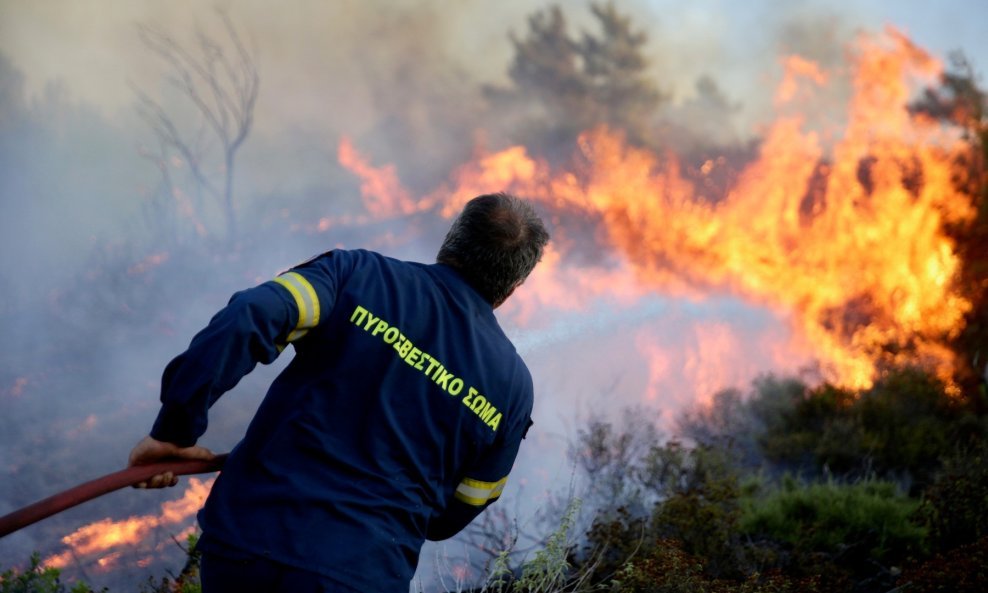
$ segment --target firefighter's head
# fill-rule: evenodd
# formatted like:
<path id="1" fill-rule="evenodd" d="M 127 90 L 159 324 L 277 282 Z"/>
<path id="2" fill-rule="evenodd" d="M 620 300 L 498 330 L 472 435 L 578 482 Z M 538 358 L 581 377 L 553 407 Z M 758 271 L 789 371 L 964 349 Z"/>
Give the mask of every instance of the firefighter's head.
<path id="1" fill-rule="evenodd" d="M 518 285 L 524 281 L 541 258 L 550 236 L 544 224 L 530 204 L 510 194 L 496 193 L 479 196 L 468 202 L 449 230 L 437 256 L 437 262 L 456 268 L 495 308 L 503 303 Z"/>

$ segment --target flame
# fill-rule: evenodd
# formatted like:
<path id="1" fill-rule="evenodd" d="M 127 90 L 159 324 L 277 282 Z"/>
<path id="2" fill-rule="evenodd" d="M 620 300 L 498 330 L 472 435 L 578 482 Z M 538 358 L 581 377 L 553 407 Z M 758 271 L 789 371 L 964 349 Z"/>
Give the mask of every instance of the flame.
<path id="1" fill-rule="evenodd" d="M 947 224 L 970 220 L 974 214 L 969 198 L 955 190 L 950 181 L 956 141 L 908 114 L 909 77 L 935 75 L 937 63 L 899 34 L 889 33 L 879 40 L 864 38 L 855 66 L 855 91 L 843 136 L 827 155 L 816 133 L 804 130 L 800 117 L 783 117 L 769 129 L 757 160 L 742 169 L 735 187 L 716 204 L 702 199 L 698 187 L 685 179 L 675 157 L 662 162 L 647 151 L 627 146 L 620 135 L 602 128 L 583 135 L 582 148 L 588 164 L 579 176 L 565 172 L 542 182 L 536 178 L 516 189 L 558 209 L 576 209 L 601 220 L 605 241 L 631 263 L 639 280 L 659 292 L 674 293 L 725 288 L 762 303 L 795 313 L 797 328 L 813 345 L 827 378 L 854 388 L 871 385 L 879 362 L 900 362 L 908 358 L 925 362 L 947 380 L 956 364 L 944 343 L 959 330 L 970 304 L 953 285 L 960 263 L 944 230 Z M 862 180 L 862 165 L 867 165 L 867 180 Z M 897 347 L 908 347 L 899 354 L 888 352 Z"/>
<path id="2" fill-rule="evenodd" d="M 131 275 L 141 275 L 146 273 L 152 269 L 168 261 L 169 257 L 169 252 L 158 252 L 148 256 L 139 262 L 131 266 L 127 269 L 127 273 Z"/>
<path id="3" fill-rule="evenodd" d="M 79 425 L 72 428 L 67 429 L 65 433 L 67 438 L 73 440 L 77 438 L 81 435 L 93 431 L 99 423 L 98 417 L 94 414 L 89 414 Z"/>
<path id="4" fill-rule="evenodd" d="M 203 237 L 207 236 L 208 232 L 205 224 L 198 214 L 192 198 L 179 187 L 174 187 L 171 192 L 172 198 L 175 200 L 178 213 L 192 224 L 198 236 Z"/>
<path id="5" fill-rule="evenodd" d="M 635 340 L 636 348 L 647 359 L 648 373 L 648 381 L 645 393 L 647 401 L 654 402 L 659 400 L 662 385 L 668 381 L 671 364 L 671 355 L 664 349 L 659 347 L 648 331 L 638 333 Z"/>
<path id="6" fill-rule="evenodd" d="M 816 63 L 797 55 L 792 55 L 783 58 L 784 74 L 783 79 L 776 90 L 775 99 L 775 105 L 782 105 L 793 101 L 801 92 L 801 80 L 810 80 L 820 87 L 825 86 L 830 78 L 826 72 Z"/>
<path id="7" fill-rule="evenodd" d="M 9 388 L 4 390 L 4 393 L 14 397 L 21 397 L 24 393 L 26 388 L 30 383 L 29 377 L 17 377 L 14 382 Z"/>
<path id="8" fill-rule="evenodd" d="M 373 216 L 400 214 L 410 214 L 419 209 L 409 193 L 398 180 L 396 168 L 392 164 L 377 168 L 373 167 L 364 156 L 357 152 L 348 138 L 344 137 L 340 141 L 338 147 L 338 162 L 363 180 L 360 190 L 367 210 Z"/>
<path id="9" fill-rule="evenodd" d="M 684 370 L 687 376 L 692 378 L 692 383 L 696 388 L 701 406 L 709 404 L 711 395 L 733 384 L 735 369 L 730 368 L 728 364 L 731 353 L 741 351 L 738 338 L 732 329 L 724 323 L 701 323 L 694 327 L 696 347 L 687 352 Z"/>
<path id="10" fill-rule="evenodd" d="M 825 90 L 846 71 L 830 71 L 797 55 L 784 60 L 786 72 L 775 96 L 781 115 L 766 130 L 756 159 L 740 167 L 735 183 L 721 196 L 705 196 L 704 178 L 714 170 L 712 161 L 688 176 L 676 154 L 658 155 L 626 143 L 621 133 L 601 127 L 581 135 L 574 166 L 555 170 L 520 146 L 477 157 L 454 173 L 451 183 L 419 201 L 419 208 L 435 204 L 444 217 L 452 216 L 473 195 L 504 189 L 536 200 L 556 224 L 555 246 L 508 310 L 526 322 L 546 307 L 577 309 L 593 298 L 633 299 L 649 293 L 692 298 L 727 292 L 776 311 L 792 325 L 796 342 L 806 344 L 818 361 L 823 378 L 848 387 L 870 387 L 883 365 L 919 361 L 948 382 L 957 363 L 945 343 L 959 332 L 971 304 L 955 286 L 960 262 L 945 227 L 973 219 L 972 201 L 951 185 L 954 158 L 964 147 L 957 134 L 911 114 L 906 106 L 917 85 L 934 81 L 943 66 L 894 29 L 881 34 L 861 37 L 854 48 L 850 71 L 852 95 L 840 128 L 811 130 L 806 115 L 795 111 L 809 83 L 812 93 Z M 705 366 L 726 348 L 743 348 L 721 328 L 708 328 L 700 346 L 715 352 L 698 354 L 693 366 Z M 588 264 L 573 228 L 592 227 L 600 248 Z M 397 212 L 408 212 L 414 201 L 392 184 Z M 652 357 L 651 373 L 657 377 L 664 373 L 661 358 Z M 395 185 L 391 168 L 375 172 Z M 376 213 L 384 197 L 379 197 L 367 207 Z M 367 178 L 375 171 L 353 166 Z"/>
<path id="11" fill-rule="evenodd" d="M 204 481 L 190 477 L 188 487 L 180 499 L 163 503 L 160 514 L 130 517 L 123 520 L 104 519 L 88 524 L 61 539 L 68 549 L 45 559 L 43 564 L 47 567 L 62 568 L 74 562 L 91 562 L 101 570 L 110 570 L 125 560 L 125 556 L 141 551 L 141 544 L 147 540 L 152 532 L 158 528 L 179 525 L 194 515 L 200 507 L 208 494 L 214 478 Z M 145 557 L 134 561 L 137 566 L 146 565 Z"/>
<path id="12" fill-rule="evenodd" d="M 467 202 L 475 196 L 491 192 L 491 188 L 499 188 L 508 187 L 544 176 L 547 172 L 545 168 L 528 157 L 524 147 L 512 147 L 491 155 L 481 155 L 477 161 L 461 167 L 454 175 L 454 185 L 452 190 L 442 189 L 433 195 L 433 199 L 442 199 L 444 203 L 441 214 L 448 219 L 458 213 Z"/>

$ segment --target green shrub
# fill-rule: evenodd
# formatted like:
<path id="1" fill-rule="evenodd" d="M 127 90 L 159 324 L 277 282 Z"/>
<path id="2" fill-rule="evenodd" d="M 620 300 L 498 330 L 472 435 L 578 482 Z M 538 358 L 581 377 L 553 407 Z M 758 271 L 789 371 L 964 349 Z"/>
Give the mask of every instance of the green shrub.
<path id="1" fill-rule="evenodd" d="M 785 544 L 800 554 L 822 553 L 832 558 L 842 557 L 851 560 L 863 553 L 865 559 L 885 564 L 901 562 L 910 554 L 921 552 L 927 531 L 910 520 L 920 503 L 900 493 L 894 483 L 872 480 L 849 484 L 831 482 L 801 485 L 789 480 L 780 488 L 762 497 L 745 499 L 740 524 L 741 532 L 753 537 L 768 538 Z"/>
<path id="2" fill-rule="evenodd" d="M 568 506 L 557 529 L 547 539 L 543 547 L 536 552 L 534 556 L 522 566 L 520 578 L 513 585 L 512 590 L 527 593 L 550 593 L 562 590 L 570 575 L 571 567 L 569 561 L 571 544 L 570 540 L 572 528 L 581 503 L 578 499 L 573 499 Z"/>
<path id="3" fill-rule="evenodd" d="M 199 575 L 201 552 L 196 548 L 200 534 L 197 530 L 187 536 L 185 549 L 186 555 L 186 563 L 178 576 L 173 579 L 167 576 L 163 577 L 156 581 L 150 577 L 147 582 L 140 588 L 140 593 L 201 593 L 201 586 Z"/>
<path id="4" fill-rule="evenodd" d="M 668 446 L 656 450 L 650 460 L 671 453 L 676 454 L 664 465 L 686 464 L 672 474 L 681 476 L 675 485 L 671 484 L 667 487 L 668 497 L 654 508 L 651 530 L 660 537 L 678 539 L 687 553 L 704 558 L 706 573 L 712 576 L 739 576 L 744 573 L 746 564 L 744 550 L 740 543 L 738 526 L 741 515 L 740 497 L 741 489 L 739 478 L 722 450 L 701 448 L 692 449 L 684 456 L 675 448 Z"/>
<path id="5" fill-rule="evenodd" d="M 746 572 L 745 550 L 740 541 L 737 527 L 740 516 L 739 500 L 741 487 L 738 477 L 723 451 L 710 448 L 686 448 L 675 441 L 662 445 L 655 444 L 639 463 L 629 470 L 644 490 L 662 495 L 646 515 L 624 506 L 598 514 L 586 536 L 586 542 L 581 559 L 583 566 L 592 565 L 590 582 L 602 583 L 626 568 L 628 561 L 647 573 L 655 566 L 663 566 L 685 556 L 702 559 L 703 574 L 710 577 L 737 576 Z M 696 563 L 683 566 L 692 570 Z M 673 550 L 669 542 L 676 542 Z"/>
<path id="6" fill-rule="evenodd" d="M 906 367 L 887 370 L 871 389 L 856 393 L 825 384 L 813 389 L 799 389 L 799 384 L 773 380 L 757 382 L 748 406 L 762 419 L 763 430 L 759 442 L 765 455 L 773 462 L 792 465 L 803 474 L 861 478 L 871 475 L 902 480 L 912 486 L 914 495 L 931 482 L 940 467 L 941 459 L 960 447 L 986 438 L 985 424 L 977 415 L 969 400 L 950 396 L 941 380 L 920 369 Z"/>
<path id="7" fill-rule="evenodd" d="M 55 568 L 46 568 L 41 566 L 39 553 L 35 553 L 31 556 L 29 567 L 23 571 L 17 571 L 13 569 L 9 569 L 0 574 L 0 593 L 67 593 L 94 593 L 90 586 L 82 582 L 75 583 L 68 591 L 60 578 L 60 571 Z"/>
<path id="8" fill-rule="evenodd" d="M 923 502 L 917 514 L 929 530 L 930 540 L 935 550 L 944 551 L 988 537 L 988 444 L 982 443 L 971 450 L 955 454 L 944 461 L 944 467 L 934 482 L 923 494 Z"/>

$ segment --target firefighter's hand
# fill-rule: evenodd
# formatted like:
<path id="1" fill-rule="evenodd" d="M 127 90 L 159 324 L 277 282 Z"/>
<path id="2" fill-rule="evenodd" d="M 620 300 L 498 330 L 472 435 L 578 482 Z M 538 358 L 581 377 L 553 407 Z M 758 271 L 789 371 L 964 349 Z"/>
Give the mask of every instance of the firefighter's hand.
<path id="1" fill-rule="evenodd" d="M 146 436 L 131 451 L 128 464 L 129 467 L 154 463 L 162 461 L 178 459 L 186 459 L 209 460 L 216 456 L 209 450 L 201 446 L 182 447 Z M 153 476 L 148 480 L 135 485 L 136 488 L 161 488 L 175 486 L 178 482 L 178 478 L 171 471 Z"/>

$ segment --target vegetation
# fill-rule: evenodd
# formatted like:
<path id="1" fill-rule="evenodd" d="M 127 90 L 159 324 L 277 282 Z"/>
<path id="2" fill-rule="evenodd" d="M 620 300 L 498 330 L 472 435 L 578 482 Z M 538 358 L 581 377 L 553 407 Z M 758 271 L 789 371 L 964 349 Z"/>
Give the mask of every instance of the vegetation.
<path id="1" fill-rule="evenodd" d="M 796 380 L 760 379 L 744 397 L 723 393 L 709 411 L 684 418 L 685 431 L 705 435 L 705 442 L 688 447 L 676 441 L 656 442 L 632 455 L 628 444 L 642 442 L 639 410 L 622 427 L 593 421 L 573 449 L 576 463 L 591 485 L 619 495 L 592 524 L 580 546 L 573 549 L 567 561 L 569 584 L 554 590 L 643 592 L 692 591 L 829 591 L 884 592 L 899 587 L 947 587 L 937 590 L 970 590 L 987 582 L 978 561 L 984 559 L 988 516 L 988 470 L 983 462 L 988 436 L 986 418 L 964 402 L 951 401 L 937 380 L 914 369 L 890 370 L 882 382 L 863 392 L 846 392 L 827 385 L 810 389 Z M 935 458 L 902 440 L 916 439 L 942 452 Z M 753 431 L 762 458 L 756 466 L 746 448 Z M 544 591 L 550 589 L 526 588 L 519 581 L 516 591 Z M 839 439 L 841 456 L 828 453 Z M 932 405 L 934 397 L 950 405 Z"/>
<path id="2" fill-rule="evenodd" d="M 600 33 L 584 32 L 579 39 L 571 35 L 564 13 L 558 5 L 537 12 L 528 19 L 528 33 L 524 38 L 510 37 L 516 53 L 509 70 L 512 86 L 505 88 L 489 88 L 486 93 L 496 109 L 523 114 L 514 131 L 514 140 L 529 146 L 534 153 L 551 158 L 568 158 L 579 134 L 595 126 L 604 125 L 625 131 L 633 143 L 650 144 L 655 111 L 667 98 L 646 75 L 648 63 L 643 50 L 648 38 L 644 32 L 635 29 L 631 18 L 618 12 L 613 3 L 601 4 L 591 3 L 591 11 L 599 26 Z"/>
<path id="3" fill-rule="evenodd" d="M 570 452 L 587 485 L 585 499 L 594 503 L 595 518 L 580 540 L 570 545 L 566 556 L 559 555 L 560 543 L 573 527 L 569 510 L 542 552 L 512 568 L 499 564 L 495 588 L 489 585 L 479 591 L 530 593 L 553 591 L 645 593 L 692 592 L 795 592 L 982 591 L 988 582 L 988 471 L 988 419 L 969 398 L 951 398 L 940 381 L 914 368 L 890 369 L 873 388 L 854 393 L 826 384 L 812 389 L 798 380 L 764 377 L 754 382 L 748 394 L 730 390 L 718 394 L 710 408 L 684 415 L 679 427 L 692 446 L 659 437 L 642 409 L 630 410 L 618 424 L 593 419 L 579 434 Z M 922 443 L 938 453 L 920 451 Z"/>
<path id="4" fill-rule="evenodd" d="M 549 591 L 767 593 L 795 592 L 982 591 L 988 582 L 988 284 L 988 184 L 988 120 L 985 97 L 968 62 L 958 56 L 937 88 L 931 88 L 912 108 L 963 129 L 971 150 L 962 156 L 956 185 L 973 198 L 979 214 L 974 223 L 950 230 L 964 265 L 960 281 L 973 306 L 952 346 L 961 364 L 951 387 L 920 367 L 887 368 L 871 388 L 855 391 L 829 384 L 811 385 L 797 379 L 766 376 L 754 381 L 747 393 L 734 388 L 716 394 L 710 407 L 684 414 L 674 440 L 658 433 L 646 410 L 630 410 L 621 423 L 595 419 L 578 432 L 570 454 L 587 487 L 560 516 L 538 550 L 516 561 L 510 549 L 497 553 L 484 591 L 526 593 Z M 494 110 L 526 110 L 512 132 L 537 153 L 563 159 L 560 149 L 571 150 L 580 132 L 597 124 L 623 129 L 633 143 L 652 146 L 653 114 L 666 97 L 645 75 L 644 35 L 611 4 L 591 6 L 600 31 L 573 38 L 562 10 L 553 6 L 530 17 L 526 36 L 510 38 L 515 49 L 508 88 L 486 89 Z M 137 286 L 126 270 L 134 259 L 130 253 L 98 253 L 94 276 L 59 309 L 60 321 L 86 319 L 113 328 L 112 322 L 145 315 L 158 301 L 180 302 L 171 272 L 181 270 L 188 284 L 214 272 L 218 258 L 251 260 L 249 244 L 232 254 L 210 255 L 177 248 Z M 233 80 L 245 102 L 199 107 L 223 150 L 223 176 L 213 179 L 192 168 L 191 191 L 218 199 L 230 237 L 243 230 L 233 216 L 232 170 L 235 154 L 249 133 L 258 77 L 251 58 L 231 29 L 232 60 L 243 62 L 245 77 Z M 93 590 L 85 583 L 63 584 L 58 569 L 44 568 L 35 554 L 24 568 L 0 573 L 0 593 L 86 593 Z M 177 152 L 193 164 L 205 161 L 185 138 L 172 133 L 171 117 L 149 97 L 141 95 L 144 116 L 159 138 L 160 151 L 149 158 L 161 163 Z M 198 559 L 192 539 L 183 572 L 143 584 L 144 593 L 192 593 L 198 591 Z M 145 29 L 146 43 L 181 73 L 200 70 L 199 63 L 163 33 Z M 78 344 L 60 343 L 68 359 L 82 361 L 100 351 L 98 340 L 124 339 L 107 331 Z M 224 272 L 238 278 L 255 276 L 245 265 Z M 202 90 L 193 81 L 183 89 L 194 100 Z M 711 80 L 703 88 L 727 106 Z M 577 520 L 581 508 L 593 514 L 586 527 Z M 166 198 L 174 189 L 166 177 L 159 189 Z M 228 109 L 232 127 L 216 126 Z M 224 59 L 220 53 L 205 51 L 205 59 Z M 22 434 L 23 426 L 9 426 L 10 435 Z M 53 448 L 32 441 L 32 450 Z M 50 475 L 32 478 L 50 484 Z"/>
<path id="5" fill-rule="evenodd" d="M 198 533 L 193 533 L 188 536 L 186 550 L 187 557 L 185 565 L 179 575 L 172 577 L 162 577 L 159 581 L 149 578 L 148 582 L 140 588 L 140 593 L 201 593 L 201 586 L 199 580 L 199 571 L 201 554 L 197 549 Z"/>
<path id="6" fill-rule="evenodd" d="M 67 589 L 60 579 L 60 570 L 52 568 L 42 568 L 39 554 L 33 554 L 30 560 L 29 566 L 22 571 L 7 570 L 0 575 L 0 593 L 95 593 L 87 584 L 79 582 Z"/>

